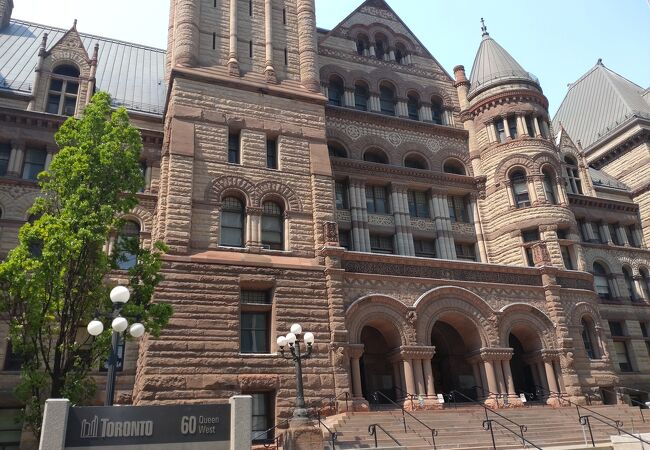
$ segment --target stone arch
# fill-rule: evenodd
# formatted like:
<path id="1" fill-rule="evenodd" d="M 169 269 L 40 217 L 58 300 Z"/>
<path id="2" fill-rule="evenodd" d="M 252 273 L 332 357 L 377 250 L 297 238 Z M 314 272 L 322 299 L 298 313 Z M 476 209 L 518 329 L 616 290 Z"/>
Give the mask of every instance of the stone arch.
<path id="1" fill-rule="evenodd" d="M 515 303 L 505 307 L 500 310 L 499 330 L 499 338 L 500 346 L 505 348 L 509 347 L 509 337 L 511 333 L 516 334 L 519 339 L 523 343 L 527 340 L 537 338 L 542 348 L 547 349 L 556 349 L 555 327 L 550 318 L 543 312 L 531 305 L 523 303 Z M 541 350 L 537 348 L 529 350 Z"/>
<path id="2" fill-rule="evenodd" d="M 537 155 L 533 157 L 534 169 L 535 173 L 541 174 L 545 166 L 550 166 L 557 175 L 561 174 L 561 165 L 559 160 L 553 155 L 544 152 Z"/>
<path id="3" fill-rule="evenodd" d="M 206 189 L 205 196 L 205 200 L 212 203 L 220 203 L 226 192 L 236 192 L 243 196 L 248 205 L 252 204 L 252 198 L 255 193 L 255 185 L 243 177 L 228 175 L 213 180 Z"/>
<path id="4" fill-rule="evenodd" d="M 593 305 L 589 303 L 585 302 L 581 302 L 576 304 L 569 310 L 567 315 L 568 323 L 573 326 L 580 326 L 582 318 L 586 316 L 590 317 L 596 326 L 600 326 L 601 321 L 602 319 L 597 308 Z"/>
<path id="5" fill-rule="evenodd" d="M 270 196 L 278 197 L 284 200 L 286 211 L 295 212 L 302 212 L 303 208 L 301 200 L 291 187 L 283 183 L 276 181 L 265 181 L 258 184 L 255 189 L 256 195 L 256 206 L 261 207 L 264 201 Z"/>
<path id="6" fill-rule="evenodd" d="M 332 77 L 335 76 L 339 77 L 344 83 L 344 88 L 350 88 L 349 77 L 348 72 L 343 68 L 339 66 L 333 64 L 329 64 L 322 67 L 320 70 L 321 83 L 327 84 Z"/>
<path id="7" fill-rule="evenodd" d="M 146 232 L 150 233 L 152 231 L 154 220 L 153 214 L 144 208 L 140 206 L 135 206 L 127 216 L 137 218 L 140 225 L 140 229 L 141 233 Z"/>
<path id="8" fill-rule="evenodd" d="M 372 92 L 373 88 L 373 78 L 369 77 L 367 72 L 362 71 L 358 70 L 354 70 L 347 73 L 348 77 L 346 81 L 346 86 L 353 89 L 356 85 L 357 82 L 361 82 L 366 84 L 368 88 L 368 93 Z"/>
<path id="9" fill-rule="evenodd" d="M 495 171 L 495 179 L 497 183 L 506 181 L 509 177 L 509 173 L 516 168 L 523 168 L 525 171 L 527 176 L 531 175 L 535 167 L 534 161 L 528 156 L 521 154 L 516 154 L 501 162 Z"/>
<path id="10" fill-rule="evenodd" d="M 353 148 L 350 149 L 351 156 L 352 158 L 362 160 L 365 152 L 370 148 L 377 147 L 387 153 L 390 164 L 394 160 L 398 159 L 396 154 L 395 147 L 387 140 L 382 137 L 374 135 L 366 135 L 357 140 Z"/>
<path id="11" fill-rule="evenodd" d="M 384 321 L 392 323 L 395 327 L 402 345 L 410 344 L 407 331 L 410 327 L 407 321 L 407 316 L 409 312 L 409 308 L 400 301 L 389 296 L 376 294 L 371 294 L 360 298 L 353 302 L 346 311 L 346 325 L 348 332 L 349 343 L 353 344 L 357 344 L 361 343 L 361 332 L 365 326 Z M 392 336 L 394 340 L 398 336 Z"/>
<path id="12" fill-rule="evenodd" d="M 494 310 L 479 296 L 464 288 L 449 286 L 445 286 L 432 289 L 419 297 L 415 302 L 414 307 L 418 315 L 416 334 L 418 344 L 427 345 L 435 323 L 442 316 L 449 313 L 457 313 L 471 321 L 477 328 L 480 338 L 482 347 L 488 347 L 497 342 L 497 333 L 494 325 L 496 318 Z"/>
<path id="13" fill-rule="evenodd" d="M 431 170 L 431 164 L 428 158 L 422 152 L 415 150 L 405 152 L 402 158 L 402 165 L 405 167 L 411 167 L 406 163 L 410 161 L 413 162 L 417 162 L 421 164 L 423 170 Z"/>
<path id="14" fill-rule="evenodd" d="M 412 154 L 416 154 L 421 157 L 425 160 L 428 166 L 428 170 L 431 170 L 434 166 L 434 162 L 430 156 L 431 152 L 424 143 L 408 141 L 410 142 L 404 142 L 395 147 L 395 159 L 401 162 L 403 162 L 407 156 Z"/>
<path id="15" fill-rule="evenodd" d="M 608 273 L 617 273 L 621 272 L 621 262 L 608 251 L 600 249 L 592 249 L 584 255 L 586 258 L 585 262 L 587 271 L 591 272 L 593 268 L 593 263 L 599 263 L 604 266 Z"/>
<path id="16" fill-rule="evenodd" d="M 432 98 L 437 97 L 443 101 L 441 106 L 445 109 L 451 109 L 455 106 L 452 98 L 449 93 L 437 87 L 432 85 L 427 87 L 421 91 L 421 97 L 422 101 L 431 102 Z"/>

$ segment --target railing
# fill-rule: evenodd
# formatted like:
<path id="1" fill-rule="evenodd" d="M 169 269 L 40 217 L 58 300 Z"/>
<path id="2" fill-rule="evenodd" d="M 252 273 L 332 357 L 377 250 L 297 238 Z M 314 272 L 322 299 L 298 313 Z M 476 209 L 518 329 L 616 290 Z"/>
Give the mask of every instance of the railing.
<path id="1" fill-rule="evenodd" d="M 376 448 L 378 448 L 377 432 L 377 428 L 381 429 L 387 436 L 391 438 L 394 443 L 398 446 L 401 447 L 401 446 L 400 442 L 387 431 L 379 424 L 371 424 L 368 428 L 368 432 L 370 436 L 374 436 L 375 449 Z"/>
<path id="2" fill-rule="evenodd" d="M 619 428 L 623 426 L 623 422 L 617 419 L 612 418 L 591 409 L 583 405 L 580 405 L 562 396 L 562 393 L 549 391 L 549 390 L 538 385 L 535 385 L 537 389 L 549 397 L 557 397 L 560 403 L 565 402 L 576 407 L 579 418 L 582 415 L 579 409 L 583 409 L 590 412 L 593 415 L 597 416 L 614 424 L 615 427 Z"/>
<path id="3" fill-rule="evenodd" d="M 403 396 L 404 398 L 408 398 L 410 401 L 411 405 L 411 409 L 414 410 L 414 398 L 417 398 L 417 395 L 408 393 L 401 388 L 397 386 L 393 386 L 393 390 L 399 391 Z"/>
<path id="4" fill-rule="evenodd" d="M 376 398 L 380 395 L 390 402 L 390 403 L 399 408 L 402 412 L 402 416 L 404 429 L 405 433 L 407 433 L 406 415 L 410 417 L 426 428 L 430 432 L 432 440 L 431 444 L 434 450 L 436 450 L 436 446 L 435 437 L 438 436 L 438 431 L 425 423 L 406 410 L 401 406 L 386 396 L 386 395 L 379 391 L 376 391 L 372 396 Z"/>
<path id="5" fill-rule="evenodd" d="M 318 419 L 319 427 L 324 428 L 329 434 L 330 438 L 329 438 L 331 445 L 332 450 L 335 450 L 335 445 L 338 436 L 336 432 L 332 431 L 321 419 L 320 415 L 319 414 Z"/>
<path id="6" fill-rule="evenodd" d="M 644 403 L 636 400 L 632 398 L 628 398 L 629 401 L 634 405 L 639 406 L 640 410 L 640 414 L 643 422 L 645 423 L 646 422 L 643 411 L 644 408 L 647 408 L 647 405 Z M 604 388 L 600 388 L 601 391 L 611 393 L 609 394 L 614 394 L 618 401 L 618 397 L 621 393 L 614 391 L 609 390 Z M 589 401 L 590 401 L 590 397 L 588 396 Z"/>
<path id="7" fill-rule="evenodd" d="M 639 436 L 637 436 L 623 429 L 619 426 L 611 424 L 600 418 L 596 416 L 592 415 L 582 415 L 579 417 L 579 421 L 582 426 L 587 426 L 589 431 L 592 447 L 595 447 L 595 442 L 592 431 L 590 419 L 595 419 L 604 424 L 610 427 L 615 428 L 620 436 L 622 431 L 626 435 L 631 437 L 637 440 L 642 443 L 650 444 L 650 442 L 643 439 Z"/>
<path id="8" fill-rule="evenodd" d="M 264 445 L 265 448 L 269 449 L 275 445 L 276 449 L 280 449 L 280 442 L 282 442 L 282 435 L 276 435 L 275 431 L 280 427 L 283 427 L 289 424 L 290 419 L 287 419 L 266 430 L 258 433 L 252 436 L 252 442 L 258 441 L 260 445 Z M 262 439 L 263 437 L 268 436 L 272 431 L 274 437 L 270 439 Z"/>
<path id="9" fill-rule="evenodd" d="M 313 402 L 313 406 L 311 406 L 312 409 L 316 409 L 320 418 L 321 413 L 321 409 L 323 408 L 322 404 L 324 400 L 328 400 L 328 404 L 330 411 L 334 411 L 337 415 L 339 412 L 338 401 L 341 397 L 345 397 L 346 412 L 349 412 L 349 394 L 347 391 L 342 393 L 337 396 L 325 396 L 318 399 Z M 319 404 L 321 405 L 317 410 L 317 406 L 314 404 Z"/>
<path id="10" fill-rule="evenodd" d="M 485 420 L 483 423 L 484 430 L 491 432 L 492 440 L 494 449 L 496 450 L 492 423 L 496 423 L 504 429 L 516 436 L 521 440 L 524 447 L 528 444 L 539 449 L 539 447 L 525 438 L 524 434 L 527 430 L 527 425 L 521 425 L 505 416 L 484 405 L 484 404 L 472 399 L 461 392 L 455 390 L 450 392 L 455 404 L 455 396 L 459 395 L 469 401 L 483 408 L 485 413 Z M 518 433 L 495 419 L 490 419 L 489 412 L 497 416 L 511 424 L 519 428 L 519 433 Z M 491 393 L 490 393 L 490 395 L 496 395 Z"/>

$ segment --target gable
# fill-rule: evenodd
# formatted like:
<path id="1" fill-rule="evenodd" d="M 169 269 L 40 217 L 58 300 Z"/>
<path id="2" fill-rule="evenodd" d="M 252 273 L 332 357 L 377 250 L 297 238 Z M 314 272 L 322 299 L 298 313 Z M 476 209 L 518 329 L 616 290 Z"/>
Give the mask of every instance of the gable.
<path id="1" fill-rule="evenodd" d="M 69 60 L 77 63 L 82 71 L 90 64 L 90 58 L 78 32 L 76 31 L 76 22 L 74 27 L 69 30 L 48 50 L 47 55 L 52 57 L 57 60 Z"/>

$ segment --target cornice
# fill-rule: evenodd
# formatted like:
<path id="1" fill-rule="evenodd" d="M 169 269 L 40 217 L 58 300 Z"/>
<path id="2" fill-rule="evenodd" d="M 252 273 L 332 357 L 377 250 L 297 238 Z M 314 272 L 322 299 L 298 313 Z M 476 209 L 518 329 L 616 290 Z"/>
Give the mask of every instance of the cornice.
<path id="1" fill-rule="evenodd" d="M 650 143 L 650 130 L 646 129 L 642 129 L 637 133 L 611 149 L 603 155 L 589 162 L 590 166 L 596 169 L 600 169 L 615 159 L 627 153 L 638 146 L 644 143 Z"/>
<path id="2" fill-rule="evenodd" d="M 606 209 L 611 211 L 615 211 L 628 213 L 637 214 L 639 210 L 639 205 L 635 203 L 629 203 L 594 197 L 567 193 L 570 206 Z"/>
<path id="3" fill-rule="evenodd" d="M 548 99 L 542 94 L 532 90 L 520 89 L 515 90 L 505 91 L 486 98 L 469 107 L 470 108 L 461 112 L 461 120 L 465 120 L 472 119 L 481 114 L 488 109 L 507 103 L 528 103 L 532 102 L 541 105 L 546 111 L 548 108 Z"/>
<path id="4" fill-rule="evenodd" d="M 326 105 L 326 118 L 329 117 L 347 120 L 367 122 L 380 127 L 390 127 L 410 131 L 423 133 L 431 135 L 444 136 L 457 139 L 468 140 L 469 134 L 466 130 L 449 126 L 439 125 L 432 123 L 391 116 L 369 111 L 362 111 L 350 108 L 330 105 Z"/>
<path id="5" fill-rule="evenodd" d="M 560 160 L 554 143 L 544 138 L 534 138 L 527 136 L 520 136 L 515 139 L 509 138 L 504 143 L 492 143 L 484 150 L 480 152 L 482 158 L 493 156 L 493 154 L 497 154 L 497 156 L 501 156 L 504 151 L 521 148 L 530 149 L 532 145 L 543 147 L 550 152 L 552 156 L 556 158 L 559 164 Z"/>

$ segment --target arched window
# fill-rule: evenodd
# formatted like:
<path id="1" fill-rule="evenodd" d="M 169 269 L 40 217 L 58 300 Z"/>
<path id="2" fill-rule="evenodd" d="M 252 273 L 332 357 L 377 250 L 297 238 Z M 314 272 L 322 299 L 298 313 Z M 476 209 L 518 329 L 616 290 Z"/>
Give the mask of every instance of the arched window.
<path id="1" fill-rule="evenodd" d="M 368 105 L 370 96 L 368 87 L 365 83 L 361 82 L 357 82 L 355 85 L 355 107 L 357 110 L 366 111 L 368 110 Z"/>
<path id="2" fill-rule="evenodd" d="M 388 164 L 389 162 L 386 153 L 379 149 L 375 148 L 367 150 L 364 154 L 364 161 L 382 164 Z"/>
<path id="3" fill-rule="evenodd" d="M 558 204 L 557 197 L 555 179 L 554 172 L 549 168 L 544 168 L 542 172 L 543 172 L 543 182 L 546 199 L 552 204 Z"/>
<path id="4" fill-rule="evenodd" d="M 600 358 L 599 354 L 598 343 L 593 322 L 586 318 L 581 319 L 582 332 L 581 333 L 586 353 L 591 360 Z"/>
<path id="5" fill-rule="evenodd" d="M 408 114 L 409 119 L 414 120 L 419 120 L 419 105 L 420 101 L 416 94 L 408 94 L 407 104 Z"/>
<path id="6" fill-rule="evenodd" d="M 396 101 L 395 96 L 395 91 L 392 86 L 384 82 L 380 87 L 380 107 L 381 113 L 388 115 L 395 116 L 395 105 Z"/>
<path id="7" fill-rule="evenodd" d="M 612 294 L 609 283 L 609 276 L 608 272 L 602 264 L 595 262 L 593 266 L 594 283 L 596 292 L 601 299 L 605 299 L 607 300 L 612 298 Z"/>
<path id="8" fill-rule="evenodd" d="M 426 161 L 422 156 L 415 154 L 411 154 L 406 157 L 404 161 L 404 166 L 408 168 L 426 170 L 428 169 L 428 165 Z"/>
<path id="9" fill-rule="evenodd" d="M 513 198 L 516 208 L 520 208 L 527 207 L 531 205 L 529 195 L 527 178 L 525 172 L 522 170 L 516 170 L 511 173 L 510 178 L 512 189 Z"/>
<path id="10" fill-rule="evenodd" d="M 221 220 L 220 245 L 230 247 L 244 247 L 245 211 L 244 204 L 237 197 L 227 197 L 222 200 Z"/>
<path id="11" fill-rule="evenodd" d="M 357 54 L 360 56 L 367 56 L 367 53 L 369 49 L 369 41 L 366 35 L 359 35 L 356 42 Z"/>
<path id="12" fill-rule="evenodd" d="M 329 155 L 330 157 L 347 158 L 347 153 L 345 149 L 342 145 L 339 144 L 334 142 L 330 142 L 329 144 L 328 142 L 328 149 Z"/>
<path id="13" fill-rule="evenodd" d="M 119 269 L 128 270 L 134 267 L 137 262 L 137 250 L 140 244 L 140 226 L 137 222 L 129 220 L 124 223 L 119 233 L 116 244 L 117 246 L 117 265 Z"/>
<path id="14" fill-rule="evenodd" d="M 402 64 L 406 63 L 407 53 L 406 49 L 403 44 L 398 44 L 396 45 L 395 54 L 395 59 L 398 64 Z"/>
<path id="15" fill-rule="evenodd" d="M 459 175 L 466 175 L 466 171 L 464 165 L 459 161 L 454 159 L 450 159 L 445 162 L 443 166 L 443 172 L 447 173 Z"/>
<path id="16" fill-rule="evenodd" d="M 567 177 L 566 182 L 567 188 L 570 193 L 583 195 L 583 190 L 582 185 L 580 177 L 578 165 L 576 161 L 573 157 L 567 155 L 564 159 L 566 166 L 566 175 Z"/>
<path id="17" fill-rule="evenodd" d="M 51 77 L 48 94 L 48 99 L 46 107 L 46 112 L 59 115 L 72 116 L 75 112 L 79 87 L 79 80 L 80 72 L 76 67 L 69 65 L 62 65 L 53 70 Z"/>
<path id="18" fill-rule="evenodd" d="M 434 124 L 445 125 L 444 116 L 444 111 L 443 104 L 442 100 L 436 97 L 433 97 L 431 102 L 432 116 L 432 120 Z"/>
<path id="19" fill-rule="evenodd" d="M 388 45 L 386 37 L 381 34 L 375 35 L 375 53 L 378 60 L 384 60 L 386 55 L 388 51 Z"/>
<path id="20" fill-rule="evenodd" d="M 646 300 L 650 300 L 650 275 L 647 269 L 643 268 L 640 269 L 640 274 L 642 278 L 642 282 L 641 284 L 643 292 L 643 295 Z"/>
<path id="21" fill-rule="evenodd" d="M 284 213 L 283 208 L 277 203 L 272 201 L 268 201 L 263 203 L 263 208 L 261 221 L 262 241 L 262 245 L 266 248 L 273 250 L 284 250 Z"/>
<path id="22" fill-rule="evenodd" d="M 329 81 L 328 88 L 328 99 L 330 104 L 338 106 L 342 106 L 343 102 L 344 88 L 344 84 L 341 78 L 337 76 L 332 76 Z"/>
<path id="23" fill-rule="evenodd" d="M 629 298 L 633 301 L 638 301 L 639 297 L 636 289 L 635 284 L 631 270 L 627 267 L 623 267 L 623 273 L 626 286 Z"/>

